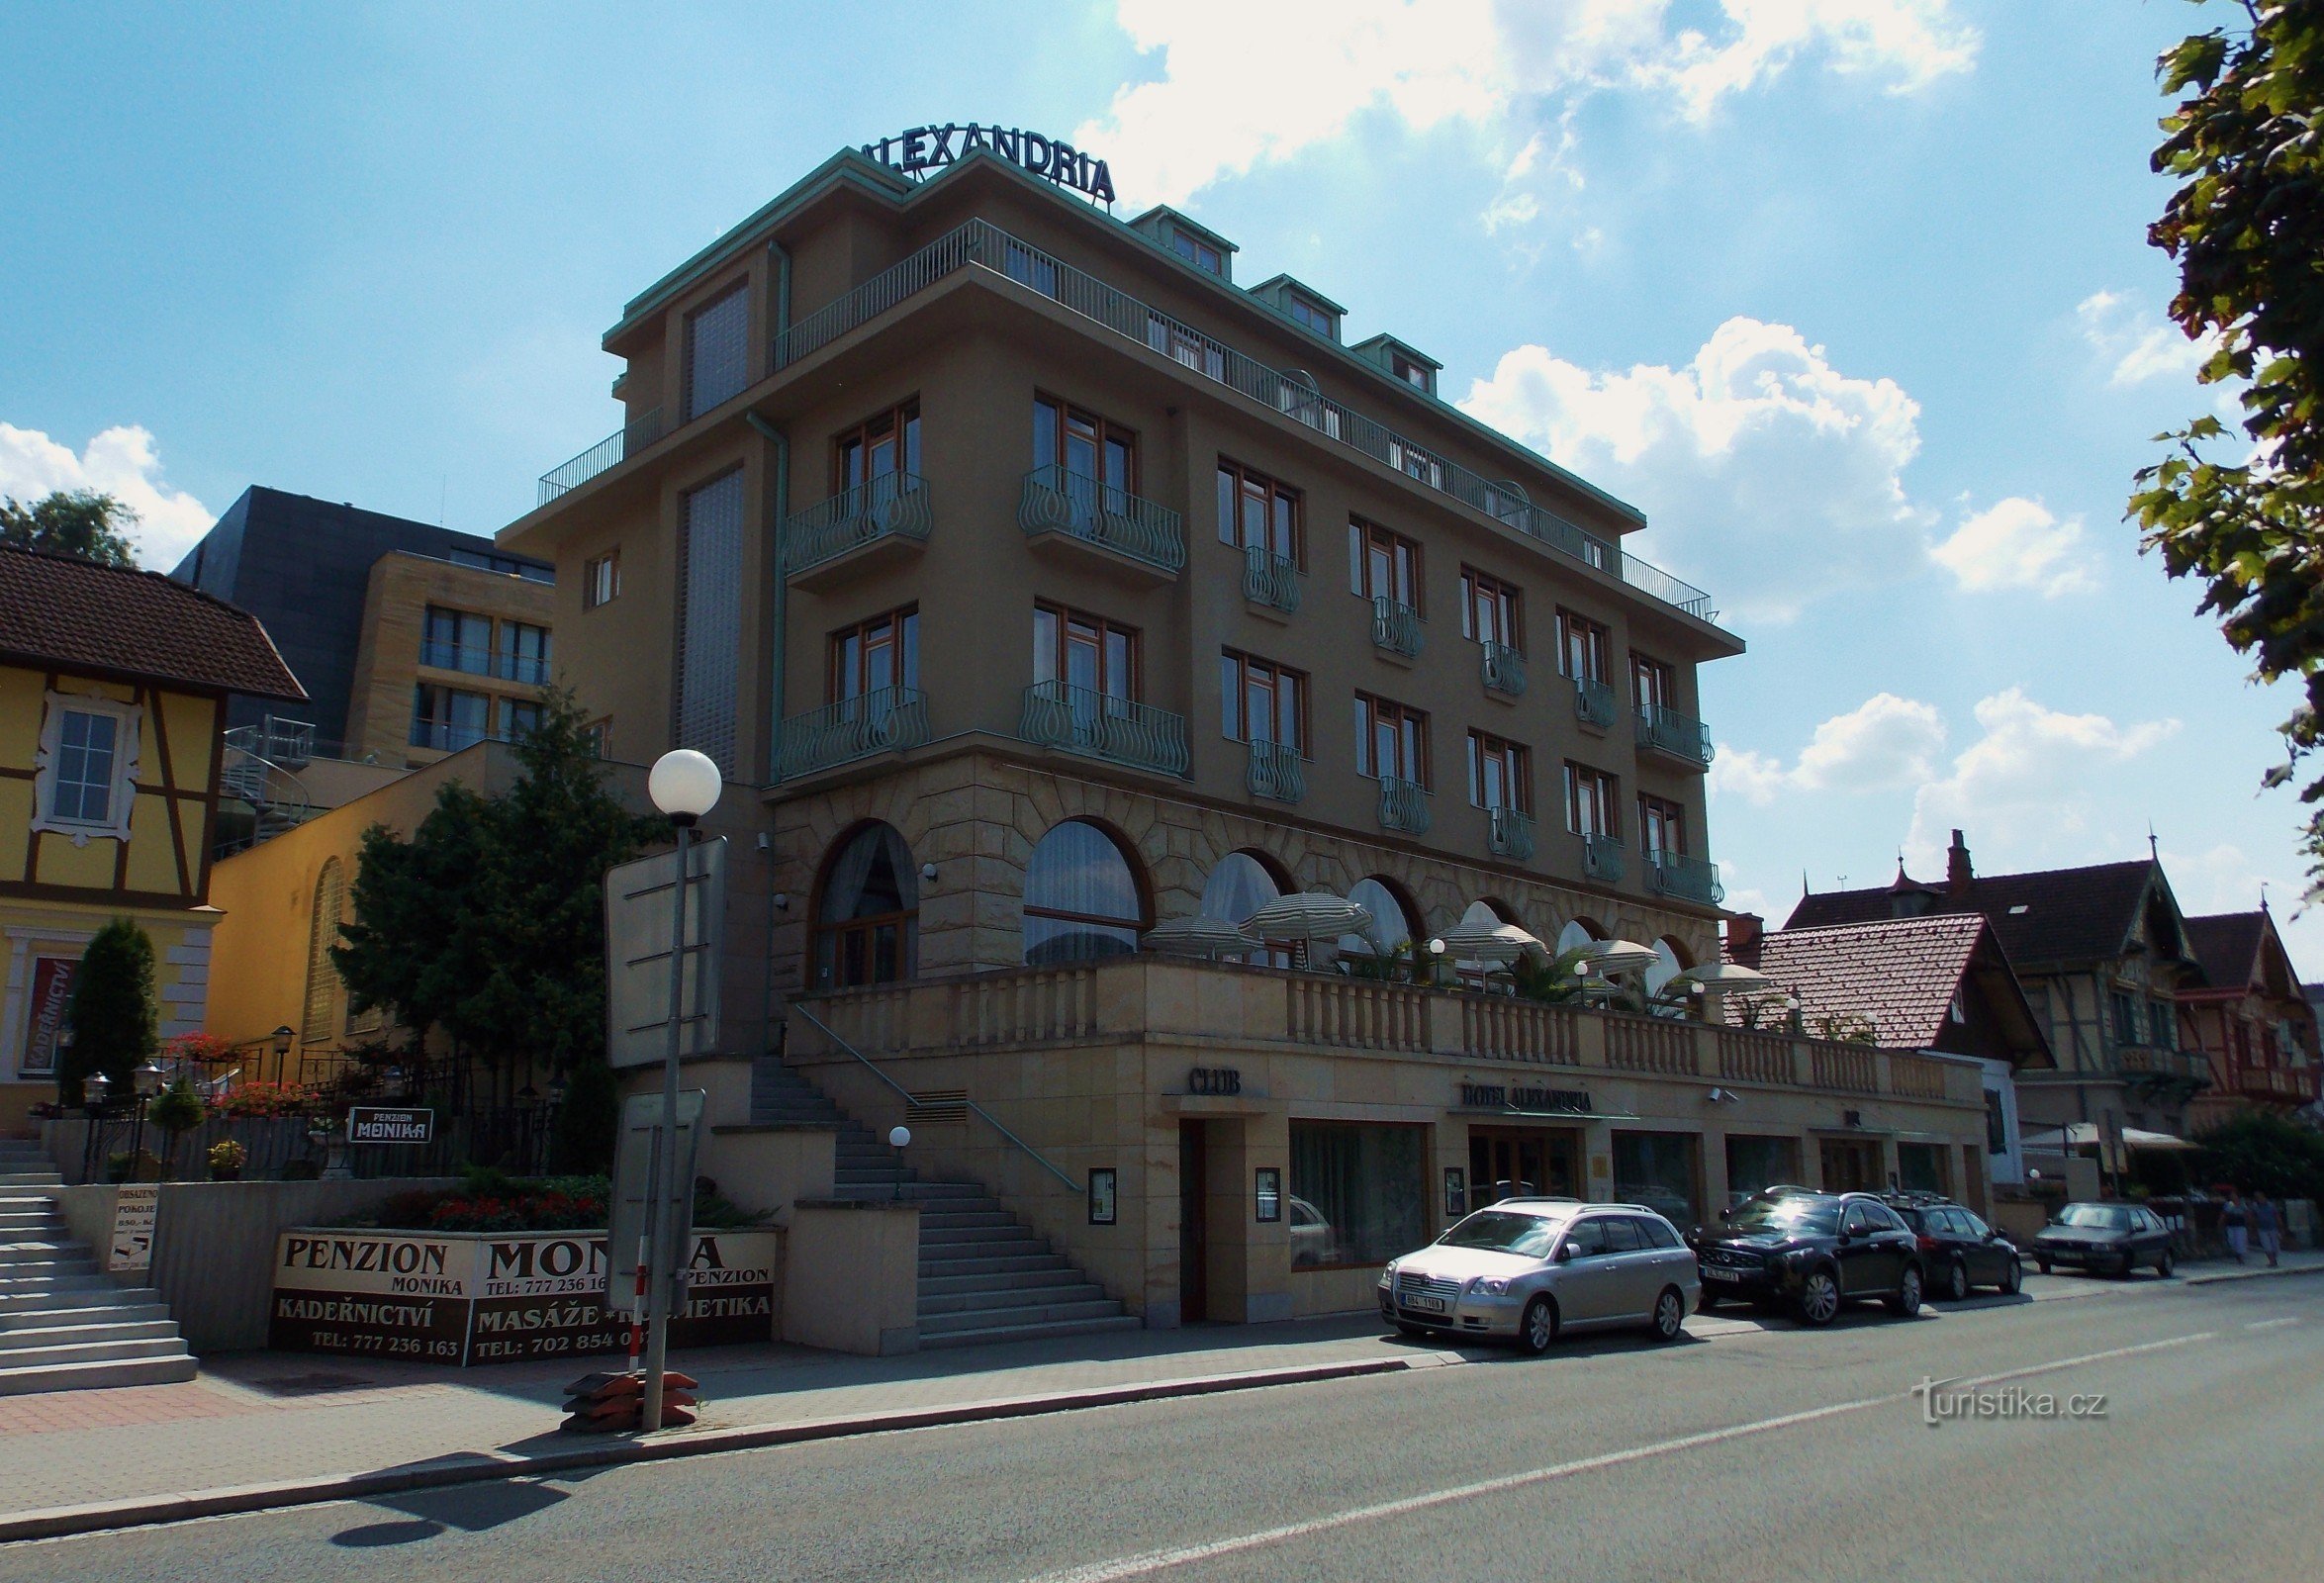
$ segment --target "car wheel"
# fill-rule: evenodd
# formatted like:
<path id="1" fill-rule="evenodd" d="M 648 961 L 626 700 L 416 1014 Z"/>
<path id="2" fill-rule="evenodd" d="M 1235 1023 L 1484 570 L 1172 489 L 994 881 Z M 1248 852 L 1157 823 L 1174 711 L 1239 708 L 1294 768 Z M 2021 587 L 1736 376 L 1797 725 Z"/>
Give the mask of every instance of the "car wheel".
<path id="1" fill-rule="evenodd" d="M 1546 1296 L 1536 1296 L 1525 1309 L 1519 1328 L 1518 1343 L 1520 1350 L 1528 1355 L 1538 1356 L 1547 1350 L 1557 1336 L 1558 1320 L 1554 1303 Z"/>
<path id="2" fill-rule="evenodd" d="M 2172 1253 L 2167 1247 L 2158 1257 L 2156 1266 L 2159 1276 L 2168 1279 L 2174 1274 L 2175 1260 Z"/>
<path id="3" fill-rule="evenodd" d="M 1809 1272 L 1803 1281 L 1794 1305 L 1796 1316 L 1803 1325 L 1819 1328 L 1828 1325 L 1838 1316 L 1841 1300 L 1835 1274 L 1830 1268 L 1816 1268 Z"/>
<path id="4" fill-rule="evenodd" d="M 2021 1290 L 2023 1275 L 2022 1263 L 2019 1259 L 2012 1257 L 2005 1264 L 1999 1290 L 2005 1295 L 2015 1295 Z"/>
<path id="5" fill-rule="evenodd" d="M 1683 1295 L 1677 1287 L 1665 1287 L 1657 1299 L 1650 1325 L 1650 1332 L 1654 1340 L 1665 1343 L 1675 1341 L 1683 1332 L 1685 1305 Z"/>
<path id="6" fill-rule="evenodd" d="M 1906 1318 L 1915 1317 L 1921 1308 L 1923 1289 L 1922 1275 L 1919 1267 L 1908 1265 L 1902 1274 L 1898 1290 L 1884 1301 L 1893 1314 Z"/>
<path id="7" fill-rule="evenodd" d="M 2127 1281 L 2134 1276 L 2136 1265 L 2135 1255 L 2125 1252 L 2115 1272 L 2116 1278 Z"/>
<path id="8" fill-rule="evenodd" d="M 1969 1297 L 1971 1286 L 1965 1261 L 1957 1257 L 1949 1262 L 1946 1272 L 1944 1294 L 1950 1301 L 1959 1301 Z"/>

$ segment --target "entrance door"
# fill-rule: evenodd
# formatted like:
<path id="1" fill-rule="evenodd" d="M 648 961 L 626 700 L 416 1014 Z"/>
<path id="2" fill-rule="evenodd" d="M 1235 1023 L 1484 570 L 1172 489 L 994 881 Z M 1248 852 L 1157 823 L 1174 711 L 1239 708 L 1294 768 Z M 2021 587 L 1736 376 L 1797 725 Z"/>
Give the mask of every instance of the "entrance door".
<path id="1" fill-rule="evenodd" d="M 1571 1130 L 1471 1127 L 1470 1132 L 1470 1209 L 1515 1196 L 1577 1197 L 1579 1139 Z"/>
<path id="2" fill-rule="evenodd" d="M 1207 1163 L 1204 1122 L 1183 1120 L 1180 1125 L 1179 1164 L 1181 1225 L 1179 1244 L 1181 1325 L 1207 1319 Z"/>
<path id="3" fill-rule="evenodd" d="M 1824 1139 L 1819 1142 L 1823 1191 L 1832 1192 L 1871 1192 L 1881 1190 L 1879 1145 L 1859 1140 Z"/>

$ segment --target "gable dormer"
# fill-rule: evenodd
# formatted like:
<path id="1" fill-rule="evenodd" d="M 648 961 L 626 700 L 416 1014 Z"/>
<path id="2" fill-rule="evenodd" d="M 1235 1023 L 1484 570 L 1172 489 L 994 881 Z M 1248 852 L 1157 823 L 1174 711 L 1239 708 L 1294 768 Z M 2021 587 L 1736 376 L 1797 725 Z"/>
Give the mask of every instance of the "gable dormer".
<path id="1" fill-rule="evenodd" d="M 1442 365 L 1410 345 L 1382 332 L 1350 348 L 1353 352 L 1387 371 L 1393 377 L 1428 396 L 1438 395 L 1437 380 Z"/>
<path id="2" fill-rule="evenodd" d="M 1231 284 L 1232 280 L 1232 257 L 1238 249 L 1235 244 L 1168 206 L 1157 206 L 1131 221 L 1130 226 L 1158 246 L 1195 268 Z"/>
<path id="3" fill-rule="evenodd" d="M 1279 274 L 1250 289 L 1250 294 L 1311 332 L 1337 344 L 1341 339 L 1341 327 L 1346 312 L 1345 308 L 1286 274 Z"/>

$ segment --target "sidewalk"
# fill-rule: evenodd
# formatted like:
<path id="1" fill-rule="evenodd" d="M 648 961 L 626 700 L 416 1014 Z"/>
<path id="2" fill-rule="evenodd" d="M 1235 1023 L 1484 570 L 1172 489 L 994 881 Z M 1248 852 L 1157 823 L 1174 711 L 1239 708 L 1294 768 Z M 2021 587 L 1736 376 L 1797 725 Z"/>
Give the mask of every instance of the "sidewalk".
<path id="1" fill-rule="evenodd" d="M 644 1443 L 556 1433 L 564 1382 L 609 1361 L 593 1358 L 465 1370 L 299 1354 L 249 1353 L 218 1357 L 192 1383 L 0 1398 L 0 1539 L 491 1477 L 563 1471 L 597 1462 L 1059 1410 L 1124 1400 L 1460 1364 L 1508 1353 L 1387 1334 L 1369 1314 L 1282 1324 L 1120 1333 L 873 1359 L 779 1346 L 695 1351 L 674 1360 L 701 1381 L 701 1422 Z M 1964 1309 L 2168 1289 L 2163 1282 L 2028 1274 L 2024 1299 L 1975 1298 Z M 2281 1271 L 2214 1260 L 2191 1266 L 2170 1286 L 2324 1270 L 2324 1253 L 2286 1254 Z M 1783 1325 L 1728 1310 L 1688 1320 L 1690 1334 L 1712 1341 Z"/>

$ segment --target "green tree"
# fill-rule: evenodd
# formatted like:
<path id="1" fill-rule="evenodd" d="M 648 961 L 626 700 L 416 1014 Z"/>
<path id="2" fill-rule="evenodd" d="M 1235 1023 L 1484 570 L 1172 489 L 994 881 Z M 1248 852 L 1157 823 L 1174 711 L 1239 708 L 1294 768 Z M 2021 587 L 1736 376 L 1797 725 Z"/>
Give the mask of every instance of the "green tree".
<path id="1" fill-rule="evenodd" d="M 2193 1159 L 2198 1180 L 2207 1183 L 2227 1182 L 2247 1192 L 2260 1190 L 2281 1199 L 2308 1198 L 2324 1201 L 2324 1133 L 2272 1113 L 2251 1110 L 2232 1116 L 2194 1138 L 2200 1149 Z"/>
<path id="2" fill-rule="evenodd" d="M 67 1105 L 81 1104 L 83 1079 L 91 1072 L 103 1072 L 111 1085 L 109 1092 L 118 1101 L 134 1092 L 134 1071 L 154 1054 L 158 1046 L 158 1013 L 155 989 L 155 959 L 151 940 L 133 919 L 116 918 L 100 928 L 90 941 L 76 972 L 66 1013 L 74 1037 L 59 1066 L 60 1100 Z"/>
<path id="3" fill-rule="evenodd" d="M 2148 234 L 2181 268 L 2181 287 L 2169 311 L 2189 337 L 2209 336 L 2212 348 L 2198 375 L 2205 384 L 2238 383 L 2248 451 L 2239 461 L 2219 455 L 2228 427 L 2208 415 L 2157 437 L 2170 447 L 2165 459 L 2139 473 L 2129 512 L 2171 577 L 2202 580 L 2200 611 L 2219 615 L 2229 644 L 2253 658 L 2255 681 L 2297 680 L 2303 697 L 2282 727 L 2287 759 L 2265 777 L 2270 787 L 2290 783 L 2324 730 L 2324 5 L 2314 0 L 2246 0 L 2244 31 L 2216 30 L 2185 39 L 2158 62 L 2164 93 L 2185 96 L 2161 125 L 2166 135 L 2152 165 L 2181 183 Z M 2324 894 L 2324 777 L 2302 788 L 2311 899 Z"/>
<path id="4" fill-rule="evenodd" d="M 163 1134 L 162 1174 L 167 1177 L 179 1138 L 202 1124 L 207 1117 L 207 1107 L 188 1079 L 181 1076 L 150 1102 L 146 1119 Z"/>
<path id="5" fill-rule="evenodd" d="M 55 492 L 27 507 L 13 498 L 0 499 L 0 542 L 15 546 L 66 554 L 105 564 L 127 567 L 136 566 L 135 553 L 125 531 L 139 519 L 137 512 L 112 495 L 85 491 Z"/>

